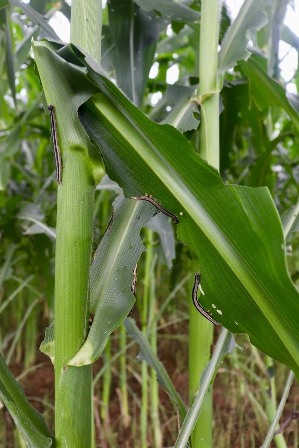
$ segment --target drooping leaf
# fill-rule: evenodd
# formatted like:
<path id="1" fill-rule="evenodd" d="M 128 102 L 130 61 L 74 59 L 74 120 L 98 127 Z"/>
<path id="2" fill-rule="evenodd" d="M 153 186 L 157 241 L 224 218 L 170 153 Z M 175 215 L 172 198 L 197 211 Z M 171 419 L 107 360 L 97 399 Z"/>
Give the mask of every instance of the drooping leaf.
<path id="1" fill-rule="evenodd" d="M 38 448 L 43 447 L 48 448 L 53 446 L 53 438 L 43 418 L 34 407 L 30 404 L 25 396 L 23 391 L 7 366 L 0 352 L 0 398 L 10 413 L 18 429 L 21 433 L 29 448 Z"/>
<path id="2" fill-rule="evenodd" d="M 173 259 L 175 258 L 175 241 L 173 229 L 167 217 L 161 213 L 156 213 L 152 218 L 146 225 L 146 227 L 151 229 L 159 235 L 163 252 L 164 258 L 169 269 L 171 268 Z M 97 187 L 97 190 L 107 190 L 114 191 L 118 195 L 123 195 L 123 191 L 116 182 L 112 181 L 106 174 Z"/>
<path id="3" fill-rule="evenodd" d="M 117 200 L 112 220 L 95 254 L 90 271 L 90 311 L 94 316 L 88 336 L 82 347 L 68 364 L 78 366 L 90 364 L 96 360 L 101 354 L 111 333 L 121 324 L 132 309 L 135 299 L 131 291 L 131 287 L 133 279 L 133 270 L 144 248 L 140 236 L 140 228 L 155 214 L 155 208 L 150 204 L 123 198 Z"/>
<path id="4" fill-rule="evenodd" d="M 74 96 L 66 82 L 72 82 L 72 89 L 76 84 L 76 95 L 73 107 L 95 92 L 100 92 L 79 109 L 79 116 L 91 138 L 96 143 L 99 152 L 93 149 L 93 158 L 100 160 L 103 155 L 109 177 L 117 181 L 128 197 L 150 194 L 168 211 L 177 216 L 180 222 L 177 227 L 179 238 L 188 244 L 199 260 L 198 270 L 202 273 L 202 285 L 205 295 L 201 300 L 204 307 L 213 311 L 214 317 L 232 331 L 249 333 L 252 343 L 274 358 L 290 366 L 298 375 L 299 349 L 297 341 L 299 323 L 296 317 L 299 310 L 298 293 L 291 281 L 286 268 L 283 235 L 280 220 L 267 188 L 255 189 L 224 185 L 218 173 L 196 154 L 187 140 L 171 126 L 155 124 L 145 116 L 101 73 L 93 61 L 87 59 L 73 46 L 67 46 L 54 57 L 45 43 L 38 43 L 39 57 L 43 58 L 44 70 L 48 68 L 48 64 L 55 60 L 55 68 L 60 70 L 62 84 L 66 84 L 67 91 L 60 94 Z M 77 113 L 70 111 L 74 118 Z M 61 118 L 65 111 L 61 110 Z"/>
<path id="5" fill-rule="evenodd" d="M 218 71 L 219 73 L 223 73 L 228 69 L 235 66 L 238 60 L 248 59 L 251 53 L 247 50 L 248 42 L 250 38 L 249 31 L 254 28 L 254 29 L 259 30 L 267 21 L 267 16 L 265 12 L 266 6 L 270 4 L 270 0 L 261 0 L 257 2 L 254 0 L 246 0 L 243 4 L 236 18 L 226 33 L 222 42 L 219 54 Z"/>
<path id="6" fill-rule="evenodd" d="M 102 92 L 80 109 L 80 118 L 92 139 L 101 150 L 109 176 L 118 182 L 128 196 L 139 195 L 146 192 L 162 202 L 163 207 L 179 217 L 178 236 L 189 245 L 198 258 L 205 295 L 202 300 L 204 307 L 213 310 L 214 317 L 233 332 L 247 332 L 253 343 L 271 356 L 289 365 L 298 373 L 299 349 L 297 342 L 298 324 L 296 317 L 299 310 L 298 293 L 291 281 L 286 268 L 283 237 L 280 220 L 267 188 L 253 189 L 223 184 L 217 172 L 198 156 L 184 137 L 172 127 L 153 123 L 131 104 L 111 82 L 88 66 L 88 77 Z"/>

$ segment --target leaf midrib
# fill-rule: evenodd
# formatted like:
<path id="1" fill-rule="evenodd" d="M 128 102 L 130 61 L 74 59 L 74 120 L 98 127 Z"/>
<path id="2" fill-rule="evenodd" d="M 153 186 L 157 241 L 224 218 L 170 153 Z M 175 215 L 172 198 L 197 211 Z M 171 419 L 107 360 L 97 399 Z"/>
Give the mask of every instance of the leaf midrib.
<path id="1" fill-rule="evenodd" d="M 292 353 L 288 350 L 292 357 L 299 363 L 299 354 L 296 348 L 292 337 L 285 331 L 285 327 L 282 323 L 283 319 L 279 316 L 281 310 L 273 314 L 273 305 L 275 306 L 271 293 L 258 281 L 258 277 L 252 267 L 248 264 L 239 251 L 230 241 L 199 202 L 191 189 L 187 188 L 185 184 L 174 169 L 161 154 L 157 155 L 154 146 L 149 136 L 144 135 L 142 129 L 134 127 L 128 130 L 128 125 L 118 108 L 111 104 L 104 95 L 98 95 L 94 103 L 97 109 L 105 118 L 109 122 L 114 126 L 117 117 L 117 131 L 121 136 L 132 147 L 142 160 L 152 171 L 154 166 L 155 174 L 163 184 L 170 194 L 182 207 L 194 222 L 200 229 L 235 275 L 238 280 L 242 279 L 242 285 L 246 289 L 277 334 L 279 335 L 286 348 L 293 347 Z M 140 143 L 143 138 L 143 144 Z M 147 157 L 143 157 L 146 153 Z M 148 156 L 150 154 L 150 161 Z"/>

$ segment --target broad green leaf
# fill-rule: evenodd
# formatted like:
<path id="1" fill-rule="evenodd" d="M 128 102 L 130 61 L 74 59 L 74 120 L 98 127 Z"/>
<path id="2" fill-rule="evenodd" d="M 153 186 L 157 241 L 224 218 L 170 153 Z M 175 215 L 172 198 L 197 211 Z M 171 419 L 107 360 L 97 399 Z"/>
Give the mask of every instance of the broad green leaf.
<path id="1" fill-rule="evenodd" d="M 141 227 L 154 215 L 155 209 L 151 204 L 122 198 L 115 207 L 111 222 L 95 254 L 90 271 L 90 311 L 94 316 L 88 336 L 82 347 L 74 357 L 69 361 L 68 365 L 80 366 L 90 364 L 96 360 L 101 354 L 111 333 L 122 323 L 134 305 L 135 299 L 131 291 L 131 287 L 133 279 L 133 271 L 144 248 L 141 241 L 140 234 Z"/>
<path id="2" fill-rule="evenodd" d="M 289 365 L 298 375 L 299 349 L 297 340 L 299 327 L 297 316 L 299 309 L 298 293 L 290 279 L 286 267 L 285 252 L 281 222 L 267 188 L 250 188 L 224 185 L 218 173 L 196 154 L 187 140 L 177 130 L 167 125 L 156 125 L 145 116 L 103 75 L 98 73 L 86 63 L 88 79 L 96 85 L 100 93 L 79 109 L 80 118 L 91 138 L 98 146 L 104 159 L 108 174 L 122 186 L 127 197 L 148 193 L 161 202 L 164 208 L 179 217 L 178 237 L 188 244 L 199 260 L 199 269 L 202 275 L 202 285 L 205 295 L 202 299 L 203 306 L 213 311 L 213 316 L 233 332 L 247 332 L 253 343 L 271 356 Z"/>
<path id="3" fill-rule="evenodd" d="M 190 22 L 199 21 L 200 14 L 194 10 L 183 5 L 173 0 L 134 0 L 140 7 L 147 11 L 157 11 L 165 18 L 170 21 L 186 22 Z"/>
<path id="4" fill-rule="evenodd" d="M 29 448 L 51 447 L 53 443 L 52 435 L 46 425 L 45 421 L 35 408 L 30 404 L 25 396 L 23 391 L 7 366 L 2 355 L 0 353 L 0 398 L 10 413 L 18 429 L 21 433 Z"/>
<path id="5" fill-rule="evenodd" d="M 179 394 L 176 390 L 168 374 L 160 360 L 158 359 L 157 354 L 153 352 L 153 350 L 148 341 L 146 337 L 139 329 L 133 319 L 127 318 L 125 321 L 125 326 L 128 333 L 131 338 L 137 343 L 140 348 L 140 352 L 138 356 L 139 360 L 146 361 L 155 371 L 159 382 L 169 395 L 173 403 L 177 409 L 179 413 L 181 422 L 185 418 L 186 414 L 186 407 L 182 399 Z"/>
<path id="6" fill-rule="evenodd" d="M 251 53 L 247 50 L 248 42 L 250 38 L 249 31 L 253 29 L 259 30 L 267 21 L 267 16 L 265 12 L 266 6 L 270 4 L 269 0 L 261 0 L 257 2 L 256 0 L 246 0 L 243 4 L 236 18 L 226 33 L 221 44 L 221 48 L 219 55 L 218 72 L 223 73 L 228 69 L 235 66 L 238 60 L 248 59 Z"/>
<path id="7" fill-rule="evenodd" d="M 115 43 L 117 57 L 115 62 L 117 83 L 119 87 L 124 91 L 135 104 L 142 105 L 144 90 L 146 86 L 149 71 L 152 65 L 159 34 L 159 20 L 155 13 L 145 11 L 135 4 L 133 0 L 110 0 L 108 4 L 109 8 L 109 28 Z"/>
<path id="8" fill-rule="evenodd" d="M 246 62 L 240 60 L 239 64 L 243 73 L 248 77 L 251 89 L 251 95 L 257 106 L 261 111 L 269 108 L 270 105 L 282 107 L 289 116 L 292 121 L 297 132 L 299 132 L 299 116 L 298 111 L 293 104 L 297 104 L 293 98 L 289 99 L 285 88 L 278 82 L 267 74 L 259 64 L 257 58 L 252 57 Z"/>
<path id="9" fill-rule="evenodd" d="M 93 150 L 93 157 L 100 160 L 102 154 L 110 178 L 117 181 L 129 197 L 147 193 L 160 200 L 163 207 L 179 217 L 178 237 L 189 245 L 198 258 L 205 295 L 201 300 L 204 307 L 213 311 L 213 315 L 231 331 L 248 333 L 253 343 L 271 356 L 287 364 L 298 374 L 299 355 L 297 339 L 299 323 L 296 318 L 299 308 L 298 294 L 287 273 L 281 224 L 275 207 L 267 189 L 263 188 L 254 189 L 235 186 L 225 186 L 216 171 L 195 154 L 189 142 L 176 130 L 168 125 L 157 125 L 144 116 L 104 75 L 97 73 L 97 67 L 88 65 L 83 56 L 74 46 L 68 46 L 56 56 L 47 48 L 45 43 L 38 43 L 38 52 L 46 70 L 50 62 L 56 62 L 49 70 L 59 70 L 63 88 L 51 93 L 70 107 L 78 107 L 83 98 L 92 95 L 96 91 L 101 92 L 79 110 L 82 121 L 92 139 L 100 147 L 101 154 Z M 70 115 L 75 118 L 77 113 L 71 109 Z M 76 96 L 72 95 L 76 86 Z"/>

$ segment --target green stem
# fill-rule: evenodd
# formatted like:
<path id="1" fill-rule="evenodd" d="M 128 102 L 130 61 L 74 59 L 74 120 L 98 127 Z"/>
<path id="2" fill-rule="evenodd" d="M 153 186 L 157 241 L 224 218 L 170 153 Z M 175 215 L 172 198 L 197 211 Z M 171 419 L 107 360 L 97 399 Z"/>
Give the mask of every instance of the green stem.
<path id="1" fill-rule="evenodd" d="M 88 167 L 86 166 L 84 153 L 78 149 L 65 151 L 63 162 L 63 171 L 62 184 L 58 188 L 56 254 L 55 283 L 55 397 L 56 405 L 55 416 L 56 438 L 57 447 L 75 447 L 91 446 L 91 411 L 92 407 L 91 394 L 91 367 L 66 367 L 67 362 L 74 356 L 85 340 L 87 330 L 88 314 L 88 283 L 91 252 L 94 197 L 94 188 Z"/>
<path id="2" fill-rule="evenodd" d="M 209 164 L 219 170 L 219 92 L 217 71 L 218 61 L 219 20 L 220 14 L 220 4 L 219 0 L 203 0 L 201 10 L 200 40 L 199 89 L 199 102 L 201 107 L 200 150 L 201 156 L 205 158 Z"/>
<path id="3" fill-rule="evenodd" d="M 276 394 L 277 396 L 276 390 L 276 386 L 275 377 L 271 376 L 265 383 L 266 390 L 264 390 L 265 402 L 265 410 L 270 423 L 274 420 L 277 411 Z M 287 446 L 283 434 L 277 434 L 274 439 L 275 444 L 277 448 L 287 448 Z M 268 369 L 273 369 L 273 365 L 274 363 L 272 358 L 266 356 L 266 363 Z M 277 424 L 276 430 L 279 428 Z"/>
<path id="4" fill-rule="evenodd" d="M 111 386 L 112 373 L 111 370 L 111 339 L 109 338 L 106 345 L 104 352 L 104 363 L 110 365 L 110 368 L 106 370 L 103 376 L 103 387 L 101 405 L 100 414 L 104 424 L 104 427 L 107 428 L 109 427 L 109 405 Z"/>
<path id="5" fill-rule="evenodd" d="M 188 440 L 198 420 L 199 415 L 203 409 L 203 405 L 206 395 L 206 394 L 213 379 L 216 371 L 222 359 L 223 355 L 230 343 L 231 335 L 227 330 L 223 328 L 217 342 L 210 362 L 198 387 L 200 387 L 192 405 L 189 409 L 183 423 L 174 448 L 184 448 L 187 446 Z M 196 448 L 203 446 L 202 441 L 198 438 L 200 444 L 196 445 L 192 443 L 192 447 Z M 206 445 L 207 448 L 210 445 Z"/>
<path id="6" fill-rule="evenodd" d="M 121 353 L 119 361 L 120 363 L 120 402 L 122 418 L 123 424 L 126 429 L 129 425 L 130 421 L 130 417 L 128 399 L 127 375 L 127 336 L 126 329 L 123 323 L 120 327 L 120 349 Z"/>
<path id="7" fill-rule="evenodd" d="M 279 404 L 277 408 L 275 403 L 275 411 L 272 417 L 272 422 L 267 434 L 264 442 L 261 448 L 268 448 L 270 445 L 273 437 L 278 425 L 278 423 L 284 409 L 285 405 L 287 399 L 292 385 L 294 380 L 294 375 L 292 371 L 289 374 L 289 375 Z M 289 237 L 291 231 L 299 211 L 299 201 L 294 208 L 293 213 L 289 216 L 287 221 L 284 224 L 284 235 L 286 241 Z M 275 438 L 275 443 L 278 439 L 278 443 L 280 443 L 280 438 L 278 437 L 282 434 L 278 434 Z M 297 446 L 296 439 L 294 446 Z"/>
<path id="8" fill-rule="evenodd" d="M 148 369 L 146 361 L 142 361 L 141 367 L 142 389 L 141 405 L 140 420 L 141 442 L 141 447 L 143 448 L 147 448 L 147 426 L 148 404 Z"/>
<path id="9" fill-rule="evenodd" d="M 142 331 L 146 336 L 147 332 L 148 320 L 148 315 L 150 292 L 150 284 L 151 268 L 153 256 L 152 240 L 153 238 L 153 231 L 147 229 L 147 248 L 145 265 L 144 284 L 144 291 L 142 303 L 141 318 L 141 323 Z M 141 413 L 140 415 L 141 423 L 141 448 L 147 448 L 147 431 L 148 409 L 148 367 L 146 362 L 142 361 L 141 369 L 142 383 Z"/>
<path id="10" fill-rule="evenodd" d="M 162 445 L 162 433 L 160 425 L 159 412 L 159 385 L 157 379 L 157 374 L 155 370 L 151 368 L 150 377 L 150 387 L 151 393 L 150 408 L 151 420 L 153 436 L 153 448 L 160 448 Z M 154 353 L 157 354 L 157 342 L 158 338 L 157 333 L 158 332 L 157 325 L 157 317 L 156 290 L 155 292 L 156 278 L 155 272 L 156 256 L 153 261 L 151 269 L 150 291 L 150 295 L 149 320 L 148 318 L 150 331 L 149 339 L 150 345 Z"/>
<path id="11" fill-rule="evenodd" d="M 189 392 L 190 406 L 193 403 L 198 392 L 199 385 L 202 374 L 210 359 L 211 353 L 211 346 L 213 339 L 213 329 L 212 324 L 199 314 L 191 302 L 190 306 L 189 337 Z M 201 413 L 191 436 L 192 446 L 200 448 L 212 446 L 212 386 L 210 385 L 203 403 Z"/>
<path id="12" fill-rule="evenodd" d="M 94 185 L 83 148 L 76 148 L 65 146 L 63 153 L 63 165 L 62 184 L 58 186 L 55 285 L 55 399 L 56 405 L 55 414 L 56 446 L 78 448 L 92 446 L 92 373 L 91 366 L 77 367 L 66 367 L 67 362 L 74 356 L 85 340 L 87 331 L 89 310 L 88 293 L 89 270 L 91 258 L 91 249 L 93 229 Z M 100 63 L 101 52 L 102 4 L 96 0 L 73 0 L 72 4 L 71 27 L 71 42 L 78 46 Z M 86 143 L 83 136 L 82 146 Z"/>
<path id="13" fill-rule="evenodd" d="M 264 442 L 261 448 L 269 448 L 276 428 L 278 424 L 280 418 L 282 414 L 284 408 L 292 385 L 294 380 L 294 376 L 293 372 L 290 372 L 287 381 L 282 397 L 276 412 L 273 420 L 266 437 Z M 298 445 L 293 445 L 296 446 Z"/>
<path id="14" fill-rule="evenodd" d="M 210 164 L 219 170 L 219 98 L 217 73 L 220 4 L 219 0 L 202 0 L 201 7 L 201 15 L 199 51 L 199 73 L 200 85 L 198 95 L 198 101 L 201 108 L 200 153 Z M 189 335 L 189 392 L 190 404 L 192 404 L 198 392 L 199 381 L 210 358 L 211 346 L 213 339 L 213 326 L 196 311 L 192 304 L 190 310 Z M 192 447 L 200 448 L 207 448 L 212 446 L 212 386 L 210 385 L 202 407 L 201 413 L 191 436 Z"/>

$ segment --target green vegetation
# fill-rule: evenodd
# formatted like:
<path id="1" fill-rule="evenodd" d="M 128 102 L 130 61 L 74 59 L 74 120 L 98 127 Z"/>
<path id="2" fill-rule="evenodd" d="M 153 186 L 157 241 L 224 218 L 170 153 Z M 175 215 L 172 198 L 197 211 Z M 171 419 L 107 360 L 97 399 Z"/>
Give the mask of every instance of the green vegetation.
<path id="1" fill-rule="evenodd" d="M 294 378 L 299 379 L 298 208 L 298 144 L 299 124 L 298 69 L 289 80 L 282 79 L 279 46 L 283 41 L 298 58 L 298 38 L 284 23 L 289 1 L 246 0 L 234 21 L 220 0 L 177 2 L 170 0 L 111 0 L 101 8 L 98 0 L 73 0 L 71 6 L 64 2 L 3 0 L 0 4 L 2 63 L 0 130 L 0 195 L 1 207 L 0 302 L 1 324 L 0 397 L 5 407 L 0 414 L 0 436 L 8 442 L 2 446 L 59 447 L 133 446 L 140 447 L 269 447 L 273 438 L 276 447 L 298 446 L 295 410 L 291 415 L 286 401 Z M 70 22 L 70 43 L 64 44 L 50 25 L 62 13 Z M 36 384 L 37 406 L 30 404 L 28 377 Z M 198 300 L 208 319 L 196 310 L 191 300 Z M 178 74 L 176 83 L 168 80 L 174 69 Z M 7 410 L 15 423 L 15 431 L 7 420 Z M 213 326 L 208 316 L 221 325 Z"/>

